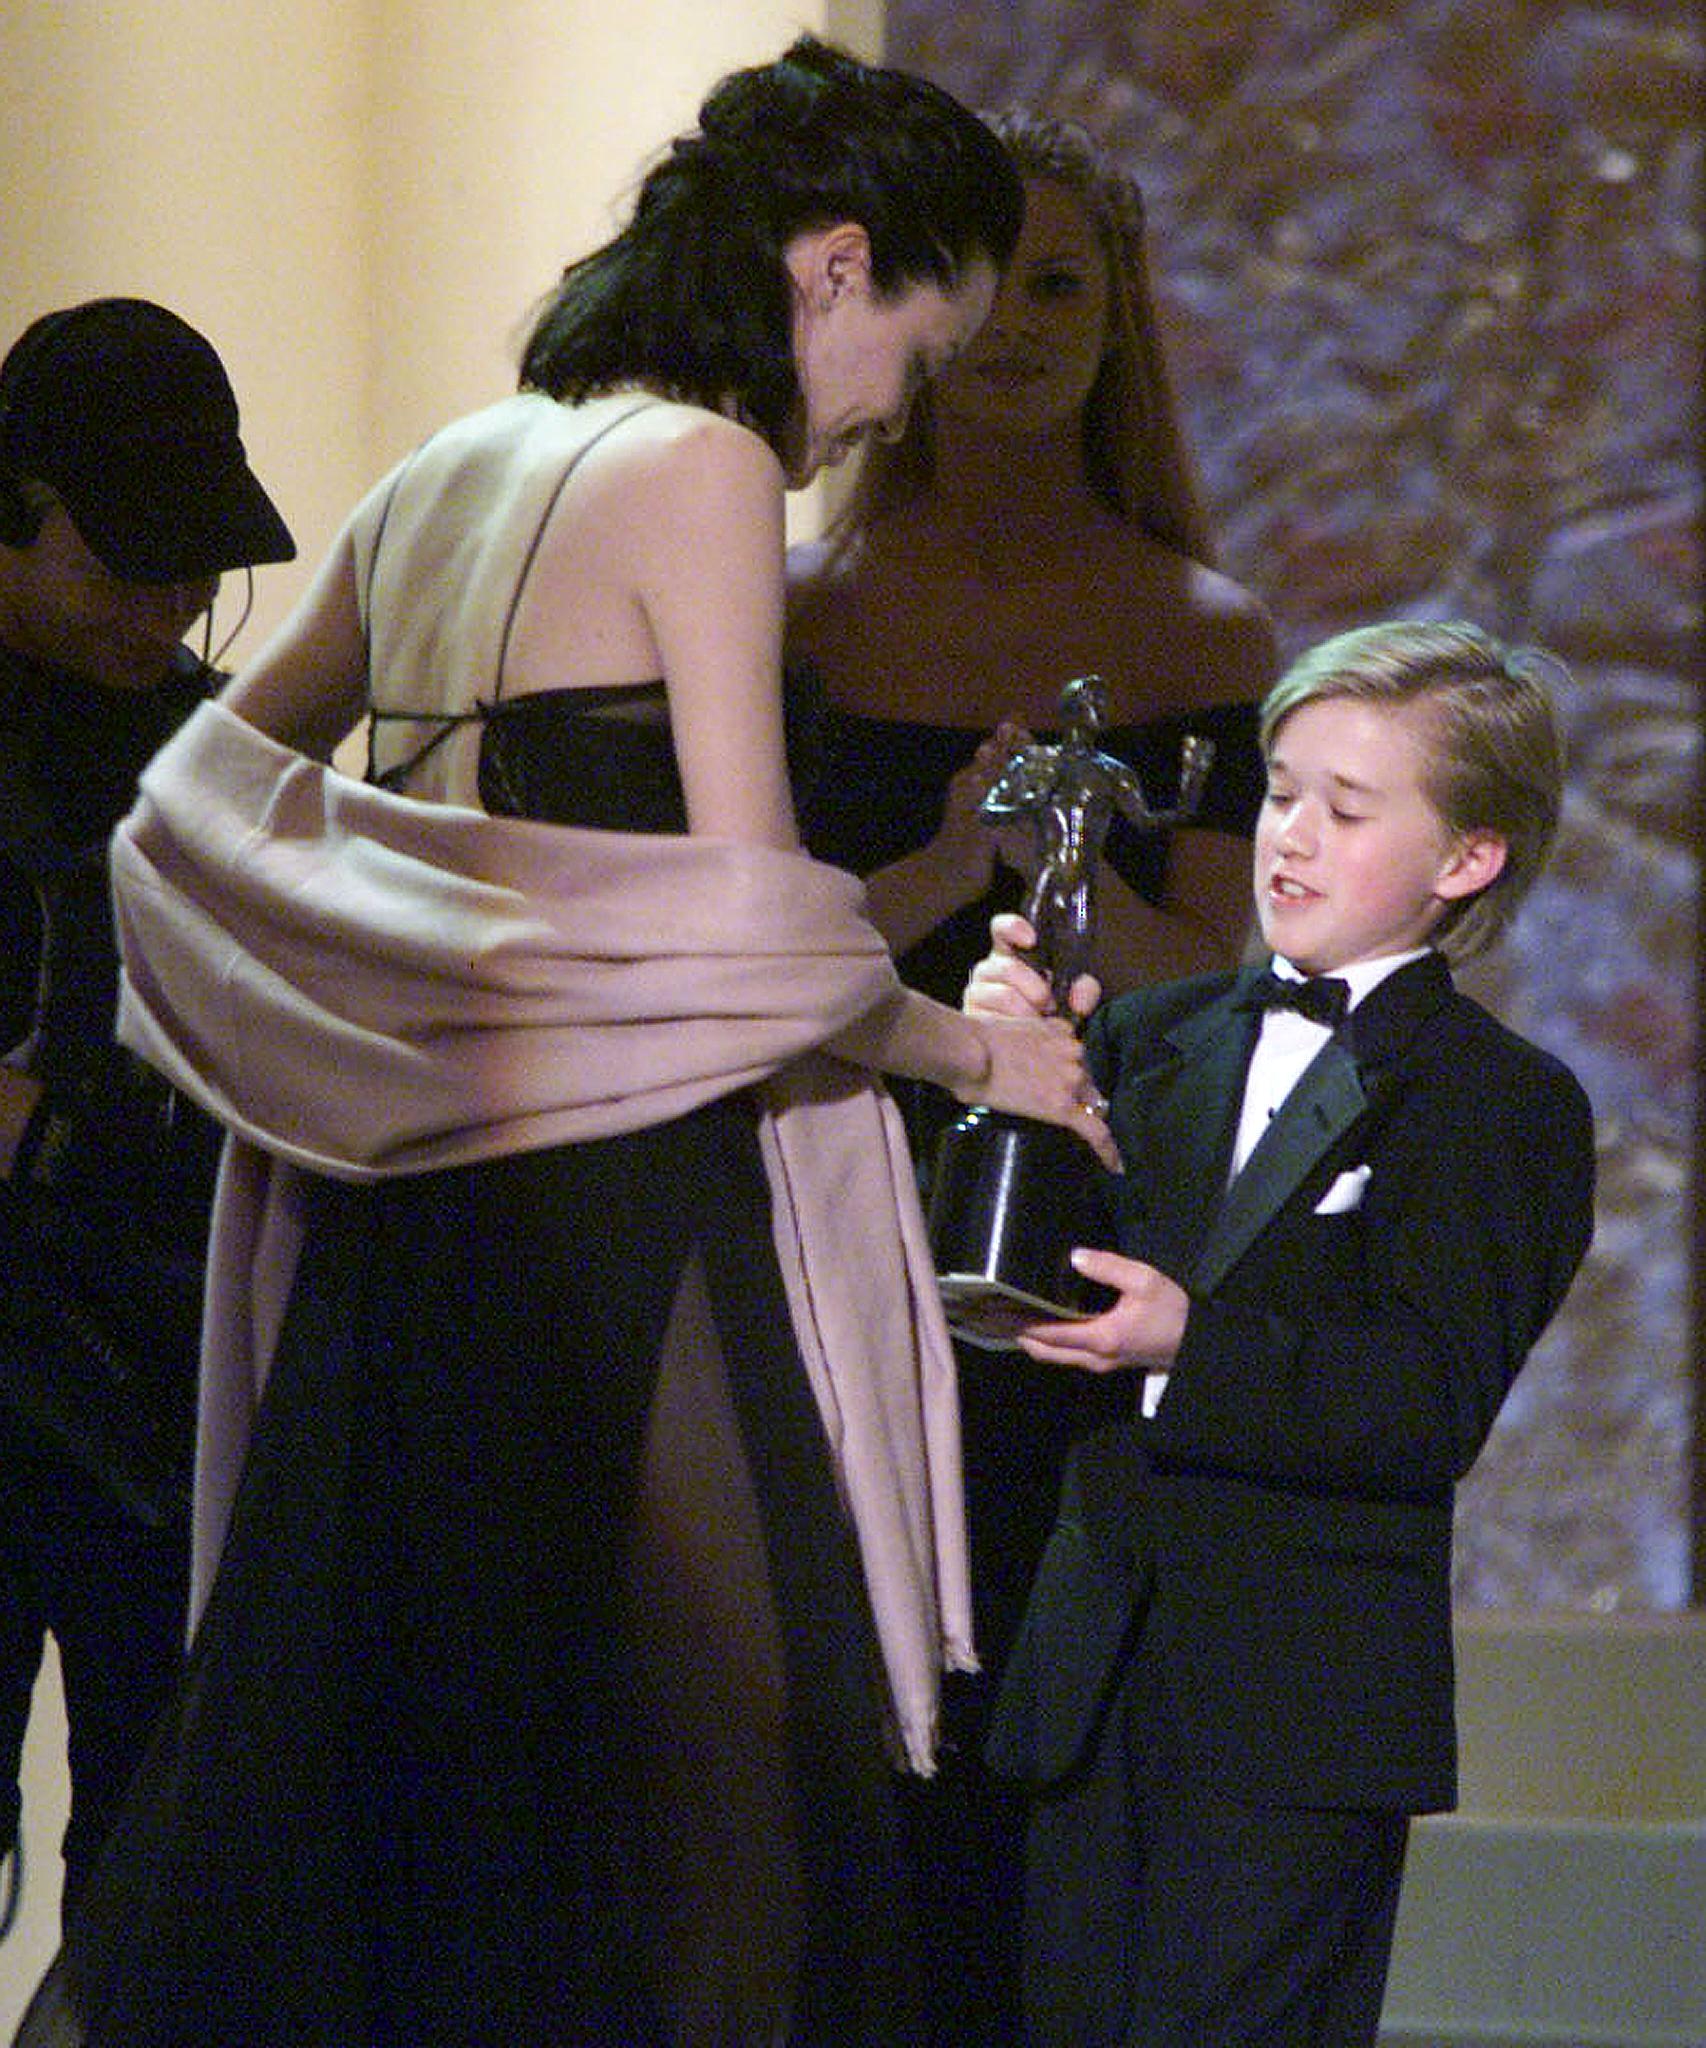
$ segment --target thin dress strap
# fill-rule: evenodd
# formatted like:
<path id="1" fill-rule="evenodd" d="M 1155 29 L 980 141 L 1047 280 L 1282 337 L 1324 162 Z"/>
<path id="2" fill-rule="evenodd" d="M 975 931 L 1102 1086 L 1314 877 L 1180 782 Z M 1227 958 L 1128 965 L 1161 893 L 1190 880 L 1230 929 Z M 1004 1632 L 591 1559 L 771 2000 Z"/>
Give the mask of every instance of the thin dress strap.
<path id="1" fill-rule="evenodd" d="M 367 782 L 391 791 L 403 789 L 420 766 L 460 727 L 484 721 L 501 698 L 508 650 L 522 596 L 547 529 L 562 494 L 582 459 L 621 425 L 662 401 L 645 397 L 603 425 L 574 452 L 552 490 L 525 551 L 506 612 L 489 699 L 476 696 L 469 711 L 440 713 L 380 706 L 369 694 L 367 709 Z M 438 729 L 413 753 L 383 772 L 377 767 L 377 740 L 380 724 L 388 722 L 432 725 Z M 414 460 L 400 468 L 381 509 L 370 556 L 363 614 L 364 651 L 370 686 L 372 673 L 371 640 L 372 594 L 387 524 L 398 489 Z"/>

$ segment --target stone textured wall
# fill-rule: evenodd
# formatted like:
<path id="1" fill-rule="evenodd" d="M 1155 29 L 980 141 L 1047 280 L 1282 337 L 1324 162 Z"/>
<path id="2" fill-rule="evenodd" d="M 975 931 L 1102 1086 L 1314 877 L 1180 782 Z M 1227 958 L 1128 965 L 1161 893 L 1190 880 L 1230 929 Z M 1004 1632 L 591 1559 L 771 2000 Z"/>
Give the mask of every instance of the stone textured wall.
<path id="1" fill-rule="evenodd" d="M 1532 0 L 1268 0 L 889 0 L 887 55 L 986 108 L 1021 99 L 1079 117 L 1118 152 L 1144 186 L 1168 342 L 1228 567 L 1271 603 L 1288 653 L 1339 627 L 1385 615 L 1468 616 L 1513 639 L 1543 641 L 1570 665 L 1558 695 L 1573 760 L 1566 825 L 1556 860 L 1496 963 L 1465 978 L 1483 1001 L 1573 1064 L 1592 1093 L 1601 1139 L 1597 1243 L 1569 1304 L 1524 1373 L 1461 1500 L 1457 1589 L 1465 1605 L 1664 1609 L 1689 1600 L 1691 1379 L 1689 1180 L 1694 1127 L 1701 731 L 1699 627 L 1700 34 L 1682 0 L 1575 6 Z"/>

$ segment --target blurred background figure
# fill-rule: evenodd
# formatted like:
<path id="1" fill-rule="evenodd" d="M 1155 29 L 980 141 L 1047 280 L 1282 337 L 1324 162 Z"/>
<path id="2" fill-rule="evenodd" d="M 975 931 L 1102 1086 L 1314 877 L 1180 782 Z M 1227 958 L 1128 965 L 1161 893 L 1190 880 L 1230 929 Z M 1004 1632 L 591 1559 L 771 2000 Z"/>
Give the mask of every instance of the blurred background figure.
<path id="1" fill-rule="evenodd" d="M 954 369 L 919 402 L 899 439 L 868 451 L 852 500 L 825 540 L 794 549 L 790 562 L 789 654 L 817 674 L 826 702 L 804 821 L 818 851 L 868 876 L 875 912 L 911 981 L 952 998 L 986 944 L 988 915 L 1019 900 L 974 809 L 1009 745 L 983 750 L 997 727 L 1049 728 L 1065 681 L 1092 671 L 1108 686 L 1107 742 L 1143 771 L 1158 807 L 1175 783 L 1179 736 L 1189 728 L 1216 740 L 1220 763 L 1196 826 L 1161 843 L 1114 844 L 1099 966 L 1106 989 L 1236 958 L 1247 923 L 1246 839 L 1260 782 L 1253 707 L 1275 671 L 1274 639 L 1263 605 L 1216 570 L 1153 315 L 1138 190 L 1075 125 L 1014 111 L 993 122 L 1025 174 L 1026 225 L 989 321 Z"/>

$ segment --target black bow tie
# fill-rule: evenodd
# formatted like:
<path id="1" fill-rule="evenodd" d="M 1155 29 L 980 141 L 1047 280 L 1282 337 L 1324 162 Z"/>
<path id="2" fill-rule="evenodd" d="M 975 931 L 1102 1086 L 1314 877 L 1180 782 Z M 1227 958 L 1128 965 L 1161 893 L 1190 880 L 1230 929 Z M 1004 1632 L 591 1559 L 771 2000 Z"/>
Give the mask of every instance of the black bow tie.
<path id="1" fill-rule="evenodd" d="M 1337 977 L 1318 977 L 1301 980 L 1282 977 L 1269 968 L 1253 981 L 1240 998 L 1240 1006 L 1264 1011 L 1276 1008 L 1288 1008 L 1331 1030 L 1336 1030 L 1349 1012 L 1350 990 L 1347 982 Z"/>

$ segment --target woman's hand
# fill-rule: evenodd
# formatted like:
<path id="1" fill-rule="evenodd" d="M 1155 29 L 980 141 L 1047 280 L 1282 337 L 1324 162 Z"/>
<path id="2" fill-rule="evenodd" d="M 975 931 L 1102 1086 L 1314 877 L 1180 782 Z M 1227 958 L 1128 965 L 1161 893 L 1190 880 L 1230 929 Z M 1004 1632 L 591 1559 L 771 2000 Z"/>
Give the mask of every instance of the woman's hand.
<path id="1" fill-rule="evenodd" d="M 1019 727 L 1004 722 L 980 746 L 974 756 L 947 784 L 941 821 L 932 837 L 909 853 L 866 876 L 867 911 L 899 959 L 968 905 L 979 899 L 991 885 L 997 854 L 998 838 L 981 813 L 982 800 L 1016 745 L 1024 745 L 1026 736 Z"/>
<path id="2" fill-rule="evenodd" d="M 1083 1139 L 1110 1171 L 1121 1171 L 1120 1158 L 1106 1124 L 1107 1103 L 1086 1069 L 1082 1047 L 1070 1025 L 1064 1019 L 993 1015 L 978 1019 L 988 1056 L 987 1070 L 978 1080 L 954 1087 L 957 1099 L 1061 1126 Z"/>
<path id="3" fill-rule="evenodd" d="M 1037 831 L 1029 818 L 983 820 L 983 830 L 991 851 L 992 864 L 997 861 L 1014 871 L 1029 889 L 1036 879 L 1040 857 Z M 983 776 L 976 800 L 980 805 L 994 783 L 1017 754 L 1036 745 L 1034 734 L 1022 722 L 1004 719 L 979 752 L 974 766 L 982 766 Z"/>
<path id="4" fill-rule="evenodd" d="M 931 854 L 959 902 L 971 902 L 984 893 L 992 880 L 998 837 L 981 810 L 982 801 L 1012 754 L 1029 742 L 1024 728 L 1005 720 L 981 744 L 972 759 L 951 778 L 945 790 L 942 819 L 929 844 Z"/>
<path id="5" fill-rule="evenodd" d="M 1164 1369 L 1172 1367 L 1183 1339 L 1190 1299 L 1185 1290 L 1155 1267 L 1110 1251 L 1080 1248 L 1072 1253 L 1073 1269 L 1087 1279 L 1118 1290 L 1119 1300 L 1100 1314 L 1072 1322 L 1032 1324 L 1016 1334 L 1018 1346 L 1032 1358 L 1099 1374 L 1130 1367 Z"/>

